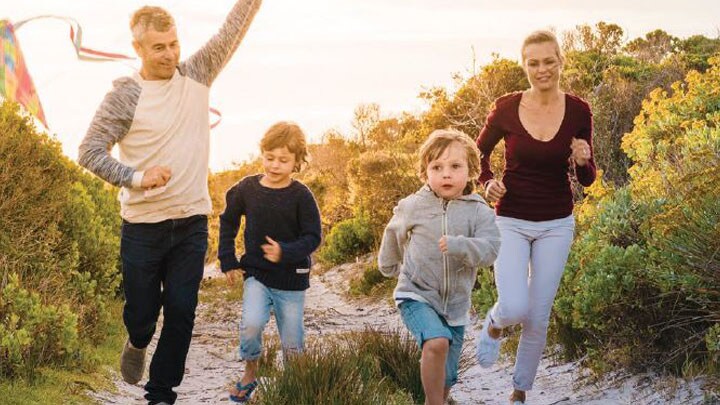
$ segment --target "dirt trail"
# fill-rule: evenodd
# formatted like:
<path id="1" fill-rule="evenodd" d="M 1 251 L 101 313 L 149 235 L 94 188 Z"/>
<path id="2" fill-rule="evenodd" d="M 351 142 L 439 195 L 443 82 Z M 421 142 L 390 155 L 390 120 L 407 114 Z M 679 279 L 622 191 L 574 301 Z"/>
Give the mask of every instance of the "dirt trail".
<path id="1" fill-rule="evenodd" d="M 529 397 L 532 405 L 619 404 L 662 404 L 666 403 L 703 404 L 703 394 L 698 382 L 688 383 L 678 380 L 665 378 L 660 381 L 651 375 L 609 378 L 598 384 L 580 384 L 585 372 L 575 364 L 555 364 L 543 358 L 534 388 Z M 219 301 L 208 304 L 202 302 L 198 308 L 192 343 L 188 356 L 185 378 L 178 390 L 178 404 L 230 404 L 226 392 L 227 386 L 242 373 L 243 365 L 238 359 L 238 328 L 240 304 Z M 403 328 L 398 314 L 390 301 L 376 300 L 351 300 L 346 297 L 349 275 L 357 273 L 358 266 L 349 264 L 334 268 L 320 276 L 313 276 L 306 298 L 306 332 L 308 339 L 369 327 L 390 329 Z M 473 366 L 460 375 L 460 382 L 452 390 L 452 398 L 459 404 L 507 404 L 507 398 L 512 379 L 512 365 L 506 363 L 487 370 Z M 117 375 L 116 382 L 118 393 L 99 393 L 94 395 L 100 404 L 145 404 L 142 386 L 125 384 Z M 467 352 L 472 353 L 476 331 L 472 327 L 466 335 Z M 221 276 L 215 268 L 207 267 L 206 279 Z M 276 327 L 272 318 L 266 332 L 276 334 Z M 154 351 L 156 340 L 150 344 L 149 352 Z M 670 386 L 672 393 L 667 393 Z"/>

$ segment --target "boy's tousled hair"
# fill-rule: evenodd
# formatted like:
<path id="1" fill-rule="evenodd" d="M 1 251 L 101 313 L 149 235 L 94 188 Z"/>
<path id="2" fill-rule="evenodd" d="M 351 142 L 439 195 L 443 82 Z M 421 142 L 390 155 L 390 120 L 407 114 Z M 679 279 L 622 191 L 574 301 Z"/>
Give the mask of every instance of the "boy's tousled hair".
<path id="1" fill-rule="evenodd" d="M 162 32 L 166 32 L 175 26 L 175 21 L 171 14 L 163 8 L 154 6 L 144 6 L 134 12 L 130 21 L 130 27 L 133 37 L 136 41 L 140 41 L 142 37 L 149 29 L 151 26 L 155 31 Z"/>
<path id="2" fill-rule="evenodd" d="M 260 143 L 261 152 L 270 151 L 277 148 L 287 147 L 288 151 L 295 155 L 295 164 L 294 171 L 299 172 L 303 164 L 307 162 L 308 153 L 305 139 L 305 135 L 299 126 L 293 122 L 281 121 L 271 126 L 264 135 Z"/>
<path id="3" fill-rule="evenodd" d="M 528 45 L 544 43 L 552 43 L 555 49 L 556 54 L 559 59 L 561 63 L 564 63 L 565 59 L 558 40 L 555 34 L 548 30 L 537 30 L 528 35 L 524 40 L 521 49 L 521 54 L 523 65 L 523 67 L 526 59 L 525 54 L 525 50 Z"/>
<path id="4" fill-rule="evenodd" d="M 420 148 L 418 174 L 421 180 L 427 182 L 427 167 L 430 162 L 439 158 L 452 143 L 457 142 L 462 146 L 466 153 L 468 168 L 468 182 L 462 194 L 471 194 L 474 190 L 474 184 L 476 179 L 480 173 L 480 158 L 479 151 L 475 143 L 468 135 L 461 131 L 453 129 L 440 129 L 432 132 Z"/>

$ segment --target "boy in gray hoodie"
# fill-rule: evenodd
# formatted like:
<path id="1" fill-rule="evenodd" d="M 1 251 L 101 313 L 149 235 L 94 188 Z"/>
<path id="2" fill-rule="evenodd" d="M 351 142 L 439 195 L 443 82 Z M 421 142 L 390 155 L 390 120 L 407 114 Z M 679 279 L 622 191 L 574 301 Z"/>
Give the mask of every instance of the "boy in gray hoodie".
<path id="1" fill-rule="evenodd" d="M 378 258 L 380 271 L 386 276 L 399 278 L 393 295 L 403 321 L 422 349 L 421 376 L 427 405 L 443 404 L 452 386 L 457 382 L 458 364 L 463 342 L 465 325 L 469 324 L 470 295 L 475 282 L 478 268 L 491 265 L 497 256 L 500 244 L 500 235 L 496 225 L 494 212 L 478 194 L 473 193 L 473 182 L 480 170 L 480 160 L 477 149 L 472 139 L 462 132 L 453 130 L 435 130 L 421 147 L 419 177 L 427 183 L 415 193 L 401 200 L 385 230 Z"/>

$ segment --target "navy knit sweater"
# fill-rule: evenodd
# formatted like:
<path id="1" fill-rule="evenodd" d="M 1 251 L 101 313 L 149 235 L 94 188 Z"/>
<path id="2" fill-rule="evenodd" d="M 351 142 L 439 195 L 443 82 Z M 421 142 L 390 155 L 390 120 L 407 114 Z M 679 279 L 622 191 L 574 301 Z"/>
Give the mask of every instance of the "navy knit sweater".
<path id="1" fill-rule="evenodd" d="M 310 190 L 301 182 L 293 180 L 289 186 L 279 189 L 268 188 L 261 185 L 260 180 L 263 175 L 247 176 L 226 192 L 226 209 L 220 217 L 220 227 L 218 257 L 223 272 L 240 268 L 246 271 L 245 277 L 254 277 L 267 287 L 284 290 L 306 290 L 309 286 L 309 270 L 311 266 L 311 254 L 319 246 L 321 239 L 321 224 L 318 206 Z M 266 243 L 266 235 L 278 242 L 282 251 L 280 263 L 273 263 L 265 259 L 261 246 Z M 245 225 L 244 238 L 245 252 L 238 261 L 236 256 L 235 241 L 239 229 L 242 216 L 245 216 Z"/>

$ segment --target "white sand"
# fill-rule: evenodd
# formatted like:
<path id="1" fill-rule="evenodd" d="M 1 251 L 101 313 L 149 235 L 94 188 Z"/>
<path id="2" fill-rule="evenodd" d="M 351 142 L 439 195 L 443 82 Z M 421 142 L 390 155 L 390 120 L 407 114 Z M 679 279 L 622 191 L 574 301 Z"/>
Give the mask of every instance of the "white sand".
<path id="1" fill-rule="evenodd" d="M 610 376 L 595 384 L 585 383 L 588 372 L 574 364 L 555 364 L 543 358 L 533 390 L 529 392 L 528 403 L 534 405 L 571 404 L 711 404 L 715 400 L 704 400 L 700 381 L 686 382 L 678 379 L 648 375 L 629 376 L 620 374 Z M 242 373 L 243 365 L 238 359 L 238 326 L 240 311 L 240 303 L 221 302 L 214 304 L 201 304 L 198 308 L 192 344 L 188 356 L 184 380 L 178 389 L 178 404 L 230 404 L 226 389 Z M 351 300 L 346 297 L 349 276 L 359 273 L 360 265 L 348 264 L 336 267 L 321 276 L 313 276 L 306 300 L 306 333 L 309 339 L 351 330 L 361 330 L 368 326 L 376 328 L 403 328 L 398 314 L 390 301 L 374 299 Z M 461 374 L 459 383 L 454 388 L 451 395 L 457 404 L 508 404 L 507 397 L 511 389 L 512 364 L 503 363 L 487 370 L 474 365 Z M 93 394 L 100 404 L 144 404 L 142 384 L 134 386 L 124 383 L 118 375 L 116 380 L 117 392 Z M 472 329 L 466 334 L 465 351 L 469 358 L 473 351 L 476 330 Z M 213 266 L 206 267 L 206 277 L 223 277 Z M 275 334 L 277 329 L 272 319 L 266 333 Z M 154 350 L 156 341 L 152 341 L 149 353 Z"/>

